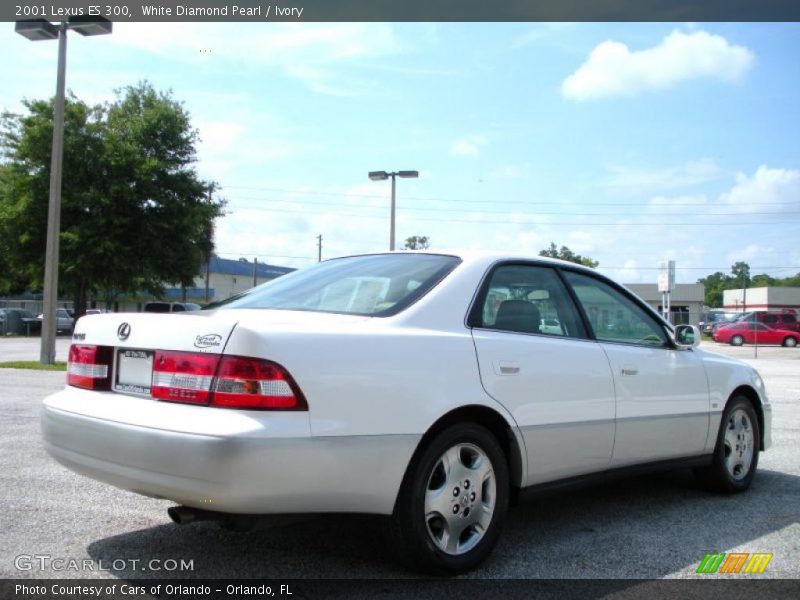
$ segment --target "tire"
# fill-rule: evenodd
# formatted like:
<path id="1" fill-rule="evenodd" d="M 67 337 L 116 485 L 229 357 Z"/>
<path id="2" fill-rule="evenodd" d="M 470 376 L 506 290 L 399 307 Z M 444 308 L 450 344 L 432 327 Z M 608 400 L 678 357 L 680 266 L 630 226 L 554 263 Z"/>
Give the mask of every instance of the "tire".
<path id="1" fill-rule="evenodd" d="M 744 341 L 743 337 L 739 335 L 736 335 L 731 338 L 730 343 L 731 345 L 736 346 L 742 346 L 744 342 Z"/>
<path id="2" fill-rule="evenodd" d="M 485 427 L 472 423 L 460 423 L 443 430 L 430 440 L 410 466 L 404 479 L 389 528 L 390 540 L 395 554 L 413 569 L 436 575 L 452 576 L 475 568 L 488 557 L 497 542 L 507 514 L 509 498 L 509 477 L 506 457 L 496 438 Z"/>
<path id="3" fill-rule="evenodd" d="M 750 486 L 757 470 L 760 442 L 760 431 L 758 419 L 751 402 L 743 396 L 735 396 L 728 404 L 723 413 L 711 466 L 707 468 L 698 469 L 694 472 L 702 482 L 715 491 L 730 493 L 742 492 Z"/>
<path id="4" fill-rule="evenodd" d="M 787 336 L 783 341 L 783 346 L 786 347 L 796 347 L 797 345 L 797 339 L 793 337 L 789 336 Z"/>

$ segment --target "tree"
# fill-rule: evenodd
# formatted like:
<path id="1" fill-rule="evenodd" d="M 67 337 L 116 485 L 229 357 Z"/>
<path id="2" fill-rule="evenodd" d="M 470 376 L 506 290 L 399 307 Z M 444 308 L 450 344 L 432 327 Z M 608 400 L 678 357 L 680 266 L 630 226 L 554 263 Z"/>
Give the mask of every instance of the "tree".
<path id="1" fill-rule="evenodd" d="M 224 201 L 213 198 L 214 183 L 201 181 L 194 170 L 198 132 L 192 129 L 187 111 L 168 93 L 157 93 L 146 81 L 117 91 L 117 101 L 105 106 L 90 106 L 71 96 L 66 104 L 60 245 L 60 288 L 74 298 L 76 312 L 83 313 L 89 294 L 103 294 L 106 298 L 143 291 L 160 295 L 166 283 L 191 285 L 202 264 L 213 249 L 213 221 L 222 214 Z M 3 114 L 2 147 L 5 159 L 0 186 L 0 238 L 5 238 L 16 277 L 35 289 L 43 279 L 53 101 L 25 101 L 27 116 Z"/>
<path id="2" fill-rule="evenodd" d="M 565 246 L 561 246 L 558 250 L 555 244 L 551 242 L 550 247 L 547 249 L 540 251 L 539 255 L 541 256 L 555 258 L 579 264 L 593 268 L 596 268 L 599 264 L 599 262 L 588 257 L 585 257 L 575 253 Z"/>
<path id="3" fill-rule="evenodd" d="M 727 289 L 732 289 L 731 277 L 720 272 L 716 272 L 704 278 L 701 278 L 697 281 L 705 286 L 705 304 L 712 308 L 720 308 L 723 303 L 723 292 Z"/>
<path id="4" fill-rule="evenodd" d="M 428 236 L 413 236 L 406 238 L 404 248 L 404 249 L 411 250 L 424 250 L 430 248 L 430 241 Z"/>
<path id="5" fill-rule="evenodd" d="M 779 280 L 767 274 L 758 274 L 753 276 L 751 280 L 751 287 L 770 287 L 774 286 L 779 285 Z"/>
<path id="6" fill-rule="evenodd" d="M 740 288 L 749 287 L 750 281 L 750 268 L 748 263 L 740 261 L 731 266 L 731 270 L 734 281 Z"/>

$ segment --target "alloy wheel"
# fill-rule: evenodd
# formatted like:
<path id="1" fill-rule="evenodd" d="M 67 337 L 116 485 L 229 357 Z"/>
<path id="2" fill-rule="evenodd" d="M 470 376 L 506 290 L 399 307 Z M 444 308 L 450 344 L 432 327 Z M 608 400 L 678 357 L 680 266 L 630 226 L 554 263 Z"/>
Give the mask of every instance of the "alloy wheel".
<path id="1" fill-rule="evenodd" d="M 457 556 L 468 552 L 478 544 L 485 534 L 492 520 L 497 499 L 497 483 L 492 462 L 481 448 L 472 443 L 459 443 L 446 450 L 437 461 L 429 476 L 425 492 L 424 509 L 426 526 L 430 538 L 439 550 L 447 554 Z"/>

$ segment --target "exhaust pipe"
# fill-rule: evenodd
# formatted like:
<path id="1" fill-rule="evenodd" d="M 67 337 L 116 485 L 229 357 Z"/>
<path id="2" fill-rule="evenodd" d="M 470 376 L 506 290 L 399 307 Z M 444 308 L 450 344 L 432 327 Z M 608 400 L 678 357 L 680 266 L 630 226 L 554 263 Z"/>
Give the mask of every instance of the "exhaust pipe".
<path id="1" fill-rule="evenodd" d="M 225 513 L 200 509 L 184 506 L 175 506 L 167 509 L 168 515 L 173 522 L 180 525 L 184 525 L 196 522 L 207 521 L 214 521 L 219 523 L 226 528 L 234 531 L 241 532 L 249 531 L 255 527 L 258 519 L 256 515 L 237 514 Z"/>
<path id="2" fill-rule="evenodd" d="M 194 522 L 208 520 L 214 520 L 211 516 L 213 513 L 199 509 L 183 506 L 175 506 L 167 509 L 168 515 L 173 522 L 180 525 L 185 525 Z"/>

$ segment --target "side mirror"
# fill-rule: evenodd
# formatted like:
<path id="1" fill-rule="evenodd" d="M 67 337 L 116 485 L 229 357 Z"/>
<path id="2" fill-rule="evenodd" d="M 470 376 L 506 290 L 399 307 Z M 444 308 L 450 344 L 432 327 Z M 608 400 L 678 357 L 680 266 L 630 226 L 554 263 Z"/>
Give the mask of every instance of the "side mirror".
<path id="1" fill-rule="evenodd" d="M 684 348 L 690 348 L 699 346 L 701 341 L 701 335 L 697 326 L 684 324 L 684 325 L 676 325 L 673 339 L 678 346 Z"/>

